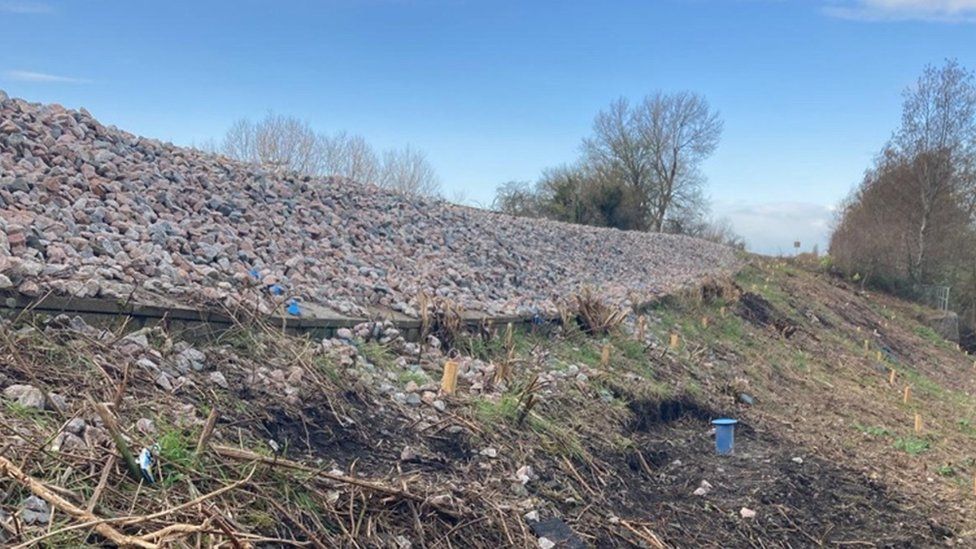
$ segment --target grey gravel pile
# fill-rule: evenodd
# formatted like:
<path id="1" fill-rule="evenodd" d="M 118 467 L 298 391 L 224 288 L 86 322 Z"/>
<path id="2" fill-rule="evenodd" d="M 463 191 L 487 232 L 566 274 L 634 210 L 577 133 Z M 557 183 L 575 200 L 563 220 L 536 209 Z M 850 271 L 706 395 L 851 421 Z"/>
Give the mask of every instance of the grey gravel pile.
<path id="1" fill-rule="evenodd" d="M 655 296 L 710 273 L 729 269 L 737 262 L 732 249 L 688 237 L 625 232 L 507 216 L 427 199 L 409 198 L 337 178 L 316 178 L 266 169 L 131 134 L 99 123 L 89 113 L 11 99 L 0 91 L 0 288 L 35 296 L 47 291 L 78 297 L 134 298 L 151 302 L 157 297 L 187 305 L 245 305 L 269 312 L 284 299 L 295 298 L 301 304 L 314 303 L 348 315 L 390 309 L 415 316 L 419 292 L 452 299 L 465 309 L 495 314 L 549 311 L 587 284 L 606 298 L 620 303 Z M 267 290 L 275 285 L 282 289 L 280 297 Z"/>

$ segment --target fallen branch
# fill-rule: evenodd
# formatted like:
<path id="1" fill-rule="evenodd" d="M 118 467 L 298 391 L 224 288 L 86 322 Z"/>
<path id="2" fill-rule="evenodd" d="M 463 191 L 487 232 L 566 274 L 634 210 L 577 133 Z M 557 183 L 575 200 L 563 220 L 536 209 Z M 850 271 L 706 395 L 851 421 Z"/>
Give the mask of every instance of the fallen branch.
<path id="1" fill-rule="evenodd" d="M 100 519 L 90 512 L 76 506 L 55 493 L 43 483 L 25 473 L 5 457 L 0 456 L 0 473 L 11 478 L 27 488 L 35 495 L 43 499 L 56 508 L 76 519 L 91 523 L 96 532 L 116 545 L 123 547 L 137 547 L 147 549 L 156 549 L 158 545 L 122 533 Z"/>
<path id="2" fill-rule="evenodd" d="M 363 480 L 353 477 L 326 472 L 297 462 L 281 458 L 272 458 L 251 451 L 233 447 L 218 445 L 214 445 L 210 448 L 217 454 L 229 458 L 263 463 L 274 466 L 278 466 L 303 471 L 326 479 L 367 489 L 379 493 L 428 505 L 449 516 L 457 517 L 458 513 L 450 508 L 430 502 L 427 498 L 416 494 L 384 485 L 373 481 Z"/>

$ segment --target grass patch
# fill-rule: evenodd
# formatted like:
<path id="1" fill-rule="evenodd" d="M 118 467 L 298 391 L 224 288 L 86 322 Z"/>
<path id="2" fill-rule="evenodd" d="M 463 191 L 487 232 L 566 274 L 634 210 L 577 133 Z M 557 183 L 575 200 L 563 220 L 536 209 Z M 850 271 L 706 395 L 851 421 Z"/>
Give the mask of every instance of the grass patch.
<path id="1" fill-rule="evenodd" d="M 885 437 L 890 436 L 893 434 L 885 428 L 878 426 L 866 426 L 859 424 L 855 424 L 855 428 L 864 433 L 871 436 L 878 437 Z"/>
<path id="2" fill-rule="evenodd" d="M 947 344 L 946 340 L 943 338 L 930 327 L 923 325 L 918 325 L 912 330 L 916 335 L 925 340 L 937 345 L 942 346 Z"/>
<path id="3" fill-rule="evenodd" d="M 894 448 L 905 452 L 911 455 L 919 455 L 930 450 L 930 443 L 926 440 L 916 437 L 905 437 L 896 439 L 893 444 Z"/>
<path id="4" fill-rule="evenodd" d="M 367 360 L 378 368 L 385 370 L 393 369 L 396 364 L 396 357 L 386 346 L 372 341 L 364 343 L 359 346 L 359 351 Z"/>
<path id="5" fill-rule="evenodd" d="M 401 372 L 398 376 L 398 380 L 401 385 L 406 385 L 411 381 L 415 383 L 419 386 L 423 386 L 431 380 L 423 371 L 415 371 L 407 370 Z"/>

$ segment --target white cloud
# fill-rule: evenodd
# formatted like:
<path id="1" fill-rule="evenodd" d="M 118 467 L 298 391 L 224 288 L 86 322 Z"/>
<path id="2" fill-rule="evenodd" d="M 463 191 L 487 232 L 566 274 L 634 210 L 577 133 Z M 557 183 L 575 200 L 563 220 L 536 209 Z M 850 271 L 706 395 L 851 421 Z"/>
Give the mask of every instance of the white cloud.
<path id="1" fill-rule="evenodd" d="M 41 2 L 21 1 L 0 1 L 0 12 L 20 14 L 49 14 L 54 12 L 54 9 L 49 5 Z"/>
<path id="2" fill-rule="evenodd" d="M 87 83 L 91 81 L 84 79 L 65 76 L 32 71 L 18 70 L 7 70 L 2 73 L 4 78 L 8 80 L 23 82 L 38 83 Z"/>
<path id="3" fill-rule="evenodd" d="M 715 201 L 712 209 L 716 217 L 725 217 L 730 220 L 736 232 L 745 239 L 749 250 L 765 254 L 792 254 L 794 250 L 793 243 L 797 240 L 801 242 L 801 251 L 810 251 L 815 244 L 822 252 L 826 251 L 832 221 L 834 214 L 834 208 L 826 205 L 802 202 L 777 202 L 755 203 Z"/>
<path id="4" fill-rule="evenodd" d="M 976 23 L 976 0 L 850 0 L 843 2 L 835 2 L 824 9 L 826 13 L 833 16 L 848 19 L 872 21 L 915 20 L 956 23 Z"/>

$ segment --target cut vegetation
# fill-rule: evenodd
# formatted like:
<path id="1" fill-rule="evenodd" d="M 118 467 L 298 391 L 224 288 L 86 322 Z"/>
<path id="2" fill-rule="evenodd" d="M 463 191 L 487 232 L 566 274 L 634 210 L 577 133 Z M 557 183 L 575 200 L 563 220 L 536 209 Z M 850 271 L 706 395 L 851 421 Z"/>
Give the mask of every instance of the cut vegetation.
<path id="1" fill-rule="evenodd" d="M 125 541 L 138 546 L 252 545 L 256 546 L 537 547 L 542 537 L 566 546 L 725 547 L 869 546 L 916 547 L 955 541 L 971 544 L 976 407 L 971 400 L 976 375 L 971 358 L 941 340 L 935 343 L 916 321 L 923 309 L 889 297 L 859 292 L 842 281 L 786 263 L 755 259 L 732 279 L 718 279 L 620 318 L 589 303 L 585 295 L 560 323 L 541 323 L 527 333 L 490 325 L 475 333 L 446 333 L 450 323 L 438 323 L 422 345 L 405 341 L 389 323 L 358 327 L 323 342 L 283 335 L 271 327 L 246 322 L 217 340 L 180 342 L 159 328 L 126 335 L 63 317 L 9 323 L 0 340 L 3 445 L 0 451 L 0 537 L 6 545 L 97 546 Z M 136 456 L 145 447 L 154 453 L 153 483 L 129 473 L 108 425 L 95 409 L 103 402 L 117 423 L 121 445 Z M 716 456 L 708 420 L 725 416 L 739 419 L 734 456 Z M 459 366 L 456 393 L 438 392 L 447 357 Z"/>

